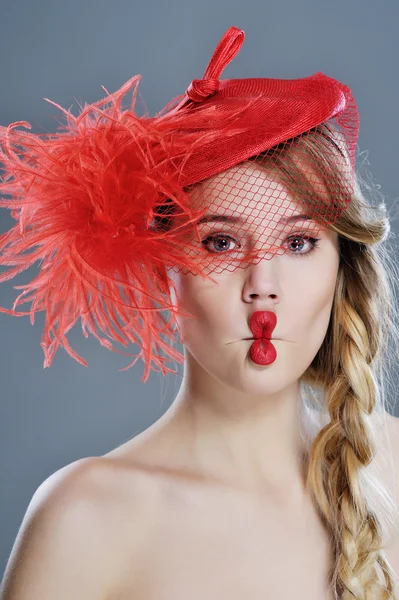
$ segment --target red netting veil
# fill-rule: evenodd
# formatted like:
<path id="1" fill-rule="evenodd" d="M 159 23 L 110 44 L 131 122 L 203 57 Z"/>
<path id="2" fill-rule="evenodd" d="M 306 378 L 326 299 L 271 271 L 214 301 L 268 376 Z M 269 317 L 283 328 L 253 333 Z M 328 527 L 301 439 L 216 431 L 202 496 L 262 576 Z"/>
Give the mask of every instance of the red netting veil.
<path id="1" fill-rule="evenodd" d="M 93 334 L 103 346 L 114 351 L 113 342 L 138 345 L 140 349 L 134 360 L 125 370 L 142 358 L 145 364 L 144 383 L 151 371 L 176 372 L 165 364 L 170 359 L 183 363 L 183 356 L 169 343 L 176 338 L 175 317 L 182 313 L 172 304 L 167 268 L 205 276 L 248 265 L 253 261 L 285 251 L 281 243 L 283 215 L 288 215 L 283 182 L 272 167 L 309 132 L 315 132 L 329 144 L 331 155 L 340 165 L 341 177 L 331 192 L 331 177 L 327 168 L 317 178 L 305 159 L 297 158 L 304 179 L 312 181 L 314 196 L 301 197 L 299 180 L 298 197 L 315 227 L 334 222 L 351 201 L 359 118 L 355 100 L 347 86 L 321 73 L 294 80 L 260 78 L 220 80 L 223 69 L 238 54 L 244 39 L 244 31 L 230 26 L 218 44 L 202 79 L 193 79 L 185 93 L 175 98 L 153 117 L 136 115 L 135 106 L 140 75 L 131 78 L 120 89 L 98 101 L 82 107 L 78 116 L 45 98 L 63 112 L 65 122 L 55 133 L 33 134 L 29 123 L 22 120 L 0 128 L 1 206 L 10 210 L 16 224 L 0 237 L 0 265 L 7 268 L 0 275 L 2 283 L 39 262 L 39 272 L 28 284 L 14 287 L 21 290 L 11 310 L 1 306 L 0 311 L 16 316 L 30 315 L 32 324 L 36 312 L 45 311 L 45 325 L 41 344 L 45 355 L 44 367 L 49 367 L 60 345 L 83 366 L 88 363 L 71 348 L 66 335 L 80 318 L 83 335 Z M 203 239 L 210 204 L 217 205 L 219 221 L 234 221 L 234 209 L 245 206 L 246 220 L 228 229 L 243 238 L 251 232 L 251 243 L 245 251 L 206 252 Z M 264 218 L 262 197 L 273 183 L 278 191 Z M 268 167 L 259 179 L 252 160 L 267 156 Z M 123 98 L 133 90 L 131 105 L 123 108 Z M 29 310 L 17 311 L 18 305 L 30 302 Z"/>

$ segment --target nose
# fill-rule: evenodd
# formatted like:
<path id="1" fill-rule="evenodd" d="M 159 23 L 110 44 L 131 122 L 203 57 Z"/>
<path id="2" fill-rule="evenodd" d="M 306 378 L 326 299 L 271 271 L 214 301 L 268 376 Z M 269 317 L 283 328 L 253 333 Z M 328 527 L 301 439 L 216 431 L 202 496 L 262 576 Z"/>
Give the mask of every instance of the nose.
<path id="1" fill-rule="evenodd" d="M 275 305 L 280 302 L 281 292 L 281 287 L 278 275 L 276 262 L 271 260 L 262 260 L 255 264 L 251 264 L 248 268 L 243 286 L 242 295 L 244 301 L 248 304 L 253 304 L 257 301 L 267 306 L 272 310 Z"/>

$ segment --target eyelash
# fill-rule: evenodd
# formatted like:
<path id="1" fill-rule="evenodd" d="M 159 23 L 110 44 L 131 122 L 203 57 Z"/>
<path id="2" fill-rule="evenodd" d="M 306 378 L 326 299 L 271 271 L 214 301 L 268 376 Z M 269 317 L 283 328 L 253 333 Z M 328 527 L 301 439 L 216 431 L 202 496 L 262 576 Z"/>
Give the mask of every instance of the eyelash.
<path id="1" fill-rule="evenodd" d="M 312 252 L 318 248 L 319 244 L 320 238 L 315 238 L 308 236 L 303 232 L 294 234 L 293 234 L 285 239 L 288 240 L 297 238 L 305 240 L 310 242 L 311 246 L 310 250 L 306 252 L 292 252 L 291 254 L 296 257 L 308 257 Z M 216 238 L 223 239 L 227 239 L 236 242 L 238 241 L 230 235 L 221 233 L 216 233 L 218 234 L 213 234 L 202 240 L 201 243 L 207 248 L 209 242 Z M 210 253 L 220 254 L 224 252 L 218 252 L 206 250 Z"/>

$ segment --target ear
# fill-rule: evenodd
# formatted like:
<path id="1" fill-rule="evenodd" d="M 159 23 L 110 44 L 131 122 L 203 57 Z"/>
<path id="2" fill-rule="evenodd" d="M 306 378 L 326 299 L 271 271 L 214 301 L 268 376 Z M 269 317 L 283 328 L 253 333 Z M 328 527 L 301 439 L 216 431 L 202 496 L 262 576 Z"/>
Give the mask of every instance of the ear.
<path id="1" fill-rule="evenodd" d="M 159 267 L 154 267 L 154 283 L 157 288 L 161 294 L 167 295 L 169 291 L 170 298 L 173 305 L 177 306 L 177 297 L 175 285 L 176 285 L 175 276 L 175 272 L 172 267 L 167 267 L 163 266 Z"/>
<path id="2" fill-rule="evenodd" d="M 177 306 L 177 298 L 176 291 L 175 287 L 171 284 L 169 284 L 169 292 L 171 300 L 174 306 Z"/>

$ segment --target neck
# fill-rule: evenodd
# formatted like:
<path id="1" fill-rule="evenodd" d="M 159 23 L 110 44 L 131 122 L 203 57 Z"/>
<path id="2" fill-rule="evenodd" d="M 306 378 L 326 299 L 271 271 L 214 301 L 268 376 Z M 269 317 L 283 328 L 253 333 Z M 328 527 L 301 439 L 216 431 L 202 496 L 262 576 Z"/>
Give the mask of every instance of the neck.
<path id="1" fill-rule="evenodd" d="M 303 446 L 300 429 L 299 405 L 300 399 L 298 382 L 294 382 L 290 387 L 268 395 L 256 396 L 228 387 L 205 376 L 196 377 L 187 368 L 181 387 L 171 408 L 164 417 L 169 421 L 168 431 L 174 430 L 171 439 L 177 440 L 179 454 L 205 477 L 242 489 L 281 495 L 289 493 L 291 497 L 304 493 L 305 469 Z"/>

